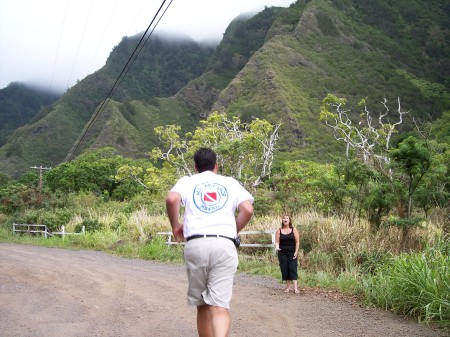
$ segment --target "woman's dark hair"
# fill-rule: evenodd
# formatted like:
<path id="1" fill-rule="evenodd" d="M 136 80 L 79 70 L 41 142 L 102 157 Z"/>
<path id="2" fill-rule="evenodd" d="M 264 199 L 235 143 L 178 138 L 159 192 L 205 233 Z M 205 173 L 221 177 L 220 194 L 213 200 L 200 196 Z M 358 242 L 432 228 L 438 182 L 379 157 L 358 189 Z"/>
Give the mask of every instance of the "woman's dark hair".
<path id="1" fill-rule="evenodd" d="M 283 218 L 286 216 L 289 217 L 289 228 L 293 228 L 292 221 L 292 219 L 290 215 L 284 215 Z M 283 219 L 281 222 L 281 228 L 283 228 Z"/>
<path id="2" fill-rule="evenodd" d="M 212 171 L 214 168 L 216 164 L 217 160 L 217 156 L 215 152 L 211 149 L 209 148 L 200 148 L 195 152 L 194 156 L 194 160 L 196 168 L 199 173 L 206 171 Z"/>

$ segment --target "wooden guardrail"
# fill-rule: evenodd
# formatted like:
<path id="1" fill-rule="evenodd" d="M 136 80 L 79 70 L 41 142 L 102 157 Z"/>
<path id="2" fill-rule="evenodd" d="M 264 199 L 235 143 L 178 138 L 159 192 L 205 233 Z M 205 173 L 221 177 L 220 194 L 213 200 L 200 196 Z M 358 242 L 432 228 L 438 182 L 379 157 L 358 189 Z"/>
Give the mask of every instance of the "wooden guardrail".
<path id="1" fill-rule="evenodd" d="M 263 230 L 261 231 L 243 231 L 239 232 L 239 236 L 241 236 L 241 242 L 240 247 L 244 247 L 267 248 L 275 248 L 275 235 L 276 231 L 274 230 Z M 242 237 L 248 235 L 260 235 L 263 234 L 270 234 L 271 236 L 271 244 L 251 243 L 243 243 L 242 241 Z M 159 232 L 156 234 L 160 235 L 164 235 L 167 236 L 167 240 L 166 244 L 169 245 L 185 244 L 185 242 L 178 242 L 174 240 L 173 233 L 171 232 Z"/>

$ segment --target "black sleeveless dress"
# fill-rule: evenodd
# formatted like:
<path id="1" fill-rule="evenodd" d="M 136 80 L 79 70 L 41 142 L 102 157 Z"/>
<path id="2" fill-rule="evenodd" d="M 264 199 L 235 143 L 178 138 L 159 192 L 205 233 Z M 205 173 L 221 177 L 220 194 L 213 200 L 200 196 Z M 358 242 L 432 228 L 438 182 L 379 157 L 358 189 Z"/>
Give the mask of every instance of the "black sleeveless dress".
<path id="1" fill-rule="evenodd" d="M 278 255 L 279 263 L 283 281 L 290 280 L 298 280 L 298 260 L 296 257 L 294 260 L 295 246 L 295 238 L 293 228 L 292 228 L 290 233 L 284 234 L 280 231 L 279 248 Z"/>

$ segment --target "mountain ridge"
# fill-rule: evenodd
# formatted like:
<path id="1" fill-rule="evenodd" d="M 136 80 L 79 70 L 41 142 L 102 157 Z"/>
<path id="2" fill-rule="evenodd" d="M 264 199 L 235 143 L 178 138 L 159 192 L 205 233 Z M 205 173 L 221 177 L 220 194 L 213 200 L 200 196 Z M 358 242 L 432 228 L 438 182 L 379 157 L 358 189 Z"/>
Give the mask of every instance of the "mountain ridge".
<path id="1" fill-rule="evenodd" d="M 318 114 L 322 100 L 329 92 L 347 98 L 355 104 L 362 98 L 368 97 L 369 108 L 377 111 L 381 98 L 386 97 L 393 112 L 399 96 L 402 101 L 402 108 L 412 111 L 416 116 L 437 118 L 450 108 L 448 84 L 448 64 L 442 58 L 449 48 L 445 45 L 433 51 L 435 58 L 423 52 L 411 52 L 411 60 L 402 60 L 411 46 L 425 51 L 432 39 L 425 40 L 423 46 L 418 38 L 408 35 L 409 22 L 403 24 L 403 31 L 392 34 L 392 28 L 367 23 L 367 6 L 359 10 L 357 1 L 345 0 L 298 1 L 287 8 L 270 7 L 249 18 L 238 18 L 230 23 L 220 44 L 213 50 L 191 42 L 189 51 L 185 46 L 165 46 L 171 55 L 181 55 L 171 59 L 180 66 L 176 75 L 168 64 L 168 54 L 151 52 L 142 57 L 140 66 L 132 69 L 108 104 L 97 124 L 75 155 L 103 146 L 114 146 L 121 155 L 142 157 L 159 143 L 152 129 L 159 125 L 179 124 L 185 132 L 197 127 L 197 122 L 213 111 L 227 112 L 249 122 L 254 117 L 284 123 L 279 144 L 279 158 L 327 161 L 331 155 L 342 151 L 342 145 L 335 141 L 331 132 L 319 120 Z M 113 73 L 118 73 L 134 38 L 125 38 L 113 50 L 105 66 L 73 86 L 54 106 L 42 109 L 40 121 L 13 133 L 6 144 L 0 148 L 0 170 L 12 175 L 23 173 L 31 163 L 46 161 L 45 165 L 55 165 L 63 160 L 77 141 L 114 82 Z M 441 23 L 447 5 L 441 5 L 432 10 L 439 12 L 436 21 L 428 24 L 430 32 L 438 36 L 437 41 L 449 35 L 447 23 Z M 390 7 L 394 13 L 401 13 L 400 5 L 394 4 Z M 389 2 L 381 1 L 374 13 L 383 8 Z M 410 0 L 416 8 L 427 8 L 416 1 Z M 164 45 L 164 41 L 155 37 L 153 44 Z M 36 150 L 37 144 L 48 153 Z M 359 111 L 354 111 L 352 116 L 357 117 Z M 393 45 L 400 51 L 396 54 Z M 416 66 L 422 63 L 425 69 Z M 37 142 L 32 136 L 42 139 Z"/>

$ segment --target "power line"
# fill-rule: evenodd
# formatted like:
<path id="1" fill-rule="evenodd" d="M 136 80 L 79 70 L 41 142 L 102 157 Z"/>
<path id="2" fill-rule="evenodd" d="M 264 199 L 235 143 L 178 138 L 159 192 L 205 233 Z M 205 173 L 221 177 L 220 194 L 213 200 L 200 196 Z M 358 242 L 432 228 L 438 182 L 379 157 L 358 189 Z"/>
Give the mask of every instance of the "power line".
<path id="1" fill-rule="evenodd" d="M 114 4 L 111 8 L 111 11 L 106 25 L 104 29 L 101 37 L 99 43 L 97 43 L 97 47 L 93 57 L 92 57 L 89 68 L 88 68 L 90 73 L 92 70 L 92 66 L 97 55 L 101 45 L 103 41 L 107 31 L 109 30 L 110 23 L 114 13 L 115 13 L 117 6 L 117 4 L 119 0 L 116 0 Z"/>
<path id="2" fill-rule="evenodd" d="M 53 82 L 56 66 L 57 61 L 61 45 L 62 38 L 68 10 L 68 5 L 69 1 L 67 0 L 66 3 L 63 20 L 61 30 L 59 39 L 58 44 L 57 51 L 55 57 L 52 73 L 50 87 L 50 92 L 53 86 Z"/>
<path id="3" fill-rule="evenodd" d="M 81 38 L 79 42 L 78 46 L 73 63 L 71 69 L 68 79 L 67 78 L 66 88 L 70 87 L 69 86 L 70 81 L 72 77 L 73 71 L 77 62 L 77 61 L 83 40 L 86 33 L 86 31 L 88 24 L 89 23 L 93 8 L 95 4 L 95 0 L 93 1 L 92 1 L 88 16 L 85 22 Z"/>
<path id="4" fill-rule="evenodd" d="M 90 120 L 79 138 L 75 143 L 71 150 L 65 158 L 64 162 L 69 161 L 73 159 L 77 150 L 80 146 L 93 124 L 98 118 L 105 109 L 107 105 L 110 98 L 113 94 L 122 81 L 125 76 L 128 72 L 142 50 L 148 40 L 171 4 L 174 0 L 171 0 L 159 18 L 151 31 L 149 30 L 153 24 L 164 6 L 167 0 L 163 0 L 163 1 L 157 12 L 142 36 L 128 60 L 109 92 L 107 96 L 103 101 L 98 109 L 94 112 L 93 116 Z"/>

